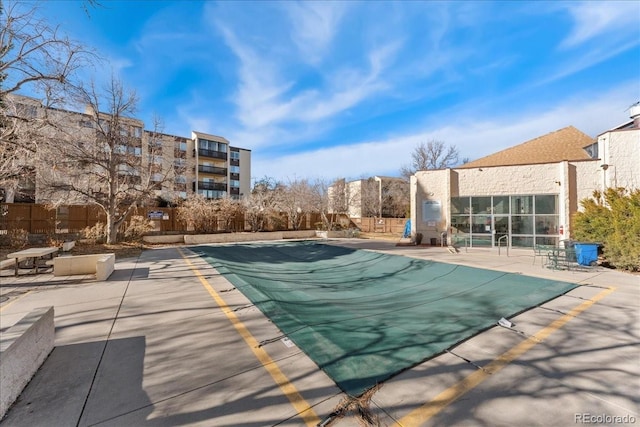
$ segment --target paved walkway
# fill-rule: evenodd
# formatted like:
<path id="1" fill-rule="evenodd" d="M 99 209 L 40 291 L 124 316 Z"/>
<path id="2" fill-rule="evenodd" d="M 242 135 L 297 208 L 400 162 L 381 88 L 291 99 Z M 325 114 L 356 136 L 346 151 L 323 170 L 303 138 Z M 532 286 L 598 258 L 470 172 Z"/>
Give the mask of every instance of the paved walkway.
<path id="1" fill-rule="evenodd" d="M 363 425 L 355 409 L 360 403 L 371 425 L 434 426 L 449 425 L 472 426 L 563 426 L 579 424 L 639 425 L 640 353 L 640 277 L 604 269 L 580 272 L 552 271 L 533 263 L 532 251 L 512 250 L 508 257 L 493 250 L 470 249 L 453 255 L 442 248 L 395 246 L 391 242 L 353 239 L 331 242 L 358 248 L 576 282 L 586 286 L 515 317 L 513 330 L 497 326 L 440 355 L 390 379 L 364 400 L 351 401 L 297 348 L 279 337 L 279 331 L 215 270 L 185 249 L 171 248 L 147 250 L 139 258 L 119 261 L 110 280 L 101 283 L 89 278 L 56 278 L 48 274 L 15 278 L 3 271 L 0 280 L 0 332 L 7 329 L 35 307 L 55 306 L 56 341 L 54 350 L 0 425 L 5 426 L 232 426 L 313 425 L 330 420 L 326 424 L 343 427 Z M 328 417 L 345 406 L 344 417 Z"/>

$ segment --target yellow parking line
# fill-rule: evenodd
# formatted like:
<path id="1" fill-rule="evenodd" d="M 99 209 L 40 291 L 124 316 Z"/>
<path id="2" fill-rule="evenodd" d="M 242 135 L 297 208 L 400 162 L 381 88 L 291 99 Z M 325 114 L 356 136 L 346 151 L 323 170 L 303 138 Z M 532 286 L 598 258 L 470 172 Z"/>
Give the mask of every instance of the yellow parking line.
<path id="1" fill-rule="evenodd" d="M 510 363 L 547 338 L 555 331 L 559 329 L 572 319 L 601 299 L 614 292 L 616 288 L 611 287 L 598 294 L 593 298 L 580 304 L 564 315 L 554 321 L 531 337 L 510 349 L 491 362 L 482 370 L 477 370 L 459 382 L 439 394 L 429 402 L 414 410 L 399 420 L 398 424 L 403 427 L 412 427 L 421 425 L 437 414 L 456 400 L 480 384 L 491 375 L 496 373 Z"/>
<path id="2" fill-rule="evenodd" d="M 10 301 L 4 305 L 2 306 L 0 306 L 0 312 L 5 309 L 9 306 L 16 302 L 18 300 L 31 293 L 31 291 L 27 291 L 16 298 L 12 301 Z"/>
<path id="3" fill-rule="evenodd" d="M 263 348 L 259 346 L 258 342 L 239 319 L 234 312 L 211 286 L 206 279 L 199 271 L 195 265 L 187 258 L 182 250 L 178 249 L 181 255 L 205 288 L 213 298 L 257 358 L 268 372 L 284 394 L 289 400 L 295 409 L 301 416 L 308 427 L 315 426 L 321 421 L 314 411 Z"/>

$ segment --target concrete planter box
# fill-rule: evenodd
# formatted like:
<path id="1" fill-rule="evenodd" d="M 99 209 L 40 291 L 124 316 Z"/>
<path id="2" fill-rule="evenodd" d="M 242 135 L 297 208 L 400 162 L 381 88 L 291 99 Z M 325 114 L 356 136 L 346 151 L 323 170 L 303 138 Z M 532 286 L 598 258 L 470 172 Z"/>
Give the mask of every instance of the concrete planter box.
<path id="1" fill-rule="evenodd" d="M 179 243 L 192 244 L 221 243 L 246 242 L 251 241 L 273 240 L 292 239 L 303 239 L 316 237 L 316 232 L 313 230 L 290 230 L 288 231 L 262 232 L 221 233 L 213 234 L 185 235 L 170 235 L 144 236 L 143 240 L 148 243 L 163 244 Z"/>
<path id="2" fill-rule="evenodd" d="M 2 334 L 0 341 L 0 419 L 5 415 L 8 409 L 14 402 L 53 349 L 55 329 L 54 324 L 54 307 L 45 307 L 33 310 L 12 327 Z"/>
<path id="3" fill-rule="evenodd" d="M 315 232 L 312 230 L 303 230 L 301 231 L 285 231 L 263 232 L 253 232 L 231 233 L 196 235 L 184 235 L 184 242 L 187 244 L 225 243 L 257 241 L 264 241 L 290 239 L 302 239 L 315 237 Z"/>
<path id="4" fill-rule="evenodd" d="M 315 233 L 316 233 L 316 237 L 327 239 L 328 238 L 344 238 L 349 237 L 347 231 L 334 231 L 316 230 Z"/>
<path id="5" fill-rule="evenodd" d="M 106 254 L 93 254 L 70 256 L 62 256 L 53 258 L 54 276 L 83 275 L 86 274 L 95 274 L 97 280 L 106 280 L 112 274 L 115 269 L 115 253 L 108 253 Z"/>
<path id="6" fill-rule="evenodd" d="M 144 242 L 155 244 L 165 244 L 180 243 L 184 243 L 185 236 L 181 234 L 177 235 L 156 235 L 144 236 L 143 239 Z"/>

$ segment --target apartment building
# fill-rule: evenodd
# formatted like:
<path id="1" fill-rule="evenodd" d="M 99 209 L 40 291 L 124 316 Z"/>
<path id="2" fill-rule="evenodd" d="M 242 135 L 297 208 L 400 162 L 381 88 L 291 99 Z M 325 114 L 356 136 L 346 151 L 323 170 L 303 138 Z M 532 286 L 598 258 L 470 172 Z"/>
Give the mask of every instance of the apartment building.
<path id="1" fill-rule="evenodd" d="M 350 218 L 379 217 L 395 218 L 406 216 L 410 203 L 409 184 L 406 180 L 397 177 L 375 176 L 351 181 L 342 180 L 338 181 L 328 188 L 329 200 L 329 213 L 346 213 Z"/>
<path id="2" fill-rule="evenodd" d="M 192 191 L 202 195 L 210 200 L 227 196 L 234 198 L 240 198 L 245 194 L 249 194 L 251 181 L 251 150 L 231 146 L 228 140 L 224 137 L 193 131 L 191 140 L 193 145 L 192 153 L 196 163 L 192 169 L 194 175 L 193 180 Z"/>
<path id="3" fill-rule="evenodd" d="M 251 176 L 251 150 L 232 146 L 224 137 L 193 131 L 190 137 L 167 134 L 153 130 L 145 130 L 143 121 L 133 118 L 120 118 L 117 131 L 122 142 L 113 151 L 124 159 L 118 172 L 126 186 L 134 188 L 146 180 L 156 184 L 155 193 L 158 201 L 174 203 L 194 193 L 200 194 L 210 199 L 226 197 L 240 198 L 250 192 Z M 78 144 L 98 146 L 99 137 L 110 125 L 110 117 L 102 113 L 97 121 L 88 111 L 84 113 L 44 107 L 37 99 L 16 95 L 10 95 L 10 102 L 14 112 L 29 118 L 33 126 L 42 126 L 43 120 L 37 120 L 46 117 L 48 122 L 55 122 L 55 126 L 47 126 L 45 133 L 53 140 L 57 138 L 68 141 L 76 139 Z M 28 165 L 30 173 L 0 189 L 0 195 L 5 202 L 29 202 L 46 203 L 59 196 L 47 187 L 45 178 L 57 172 L 47 159 L 36 161 L 42 164 Z M 89 173 L 74 173 L 69 175 L 70 180 L 85 180 L 96 179 Z M 99 192 L 100 186 L 107 184 L 98 182 L 87 182 L 87 187 Z M 83 200 L 73 200 L 79 203 Z"/>

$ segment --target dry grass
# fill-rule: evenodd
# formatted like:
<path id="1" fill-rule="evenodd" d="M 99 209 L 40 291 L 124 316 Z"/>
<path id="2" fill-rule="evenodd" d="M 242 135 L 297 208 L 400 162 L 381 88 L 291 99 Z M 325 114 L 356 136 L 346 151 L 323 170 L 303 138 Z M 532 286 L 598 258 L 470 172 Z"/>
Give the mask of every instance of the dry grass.
<path id="1" fill-rule="evenodd" d="M 360 238 L 367 239 L 388 240 L 399 241 L 402 237 L 402 233 L 392 233 L 370 232 L 361 232 L 359 235 Z"/>
<path id="2" fill-rule="evenodd" d="M 85 241 L 78 241 L 70 253 L 72 255 L 92 254 L 103 253 L 116 253 L 116 259 L 119 259 L 137 257 L 141 254 L 141 252 L 151 247 L 141 243 L 132 243 L 124 242 L 110 245 L 93 243 Z M 4 247 L 0 248 L 0 259 L 6 259 L 7 254 L 32 247 L 50 246 L 48 245 L 28 245 L 21 248 L 10 248 Z"/>
<path id="3" fill-rule="evenodd" d="M 377 392 L 380 387 L 379 383 L 358 397 L 347 396 L 340 402 L 331 415 L 332 415 L 332 420 L 329 425 L 333 424 L 334 422 L 347 416 L 351 416 L 355 418 L 359 424 L 364 427 L 379 426 L 380 422 L 378 418 L 371 410 L 370 404 L 372 396 Z"/>

